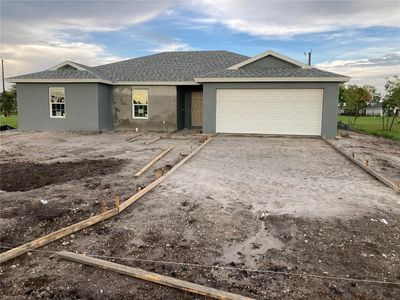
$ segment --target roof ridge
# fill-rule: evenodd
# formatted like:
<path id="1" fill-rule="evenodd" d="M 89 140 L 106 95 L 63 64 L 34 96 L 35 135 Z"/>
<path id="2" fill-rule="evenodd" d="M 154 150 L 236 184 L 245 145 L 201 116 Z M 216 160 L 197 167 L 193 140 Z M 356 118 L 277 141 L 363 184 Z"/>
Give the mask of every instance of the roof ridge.
<path id="1" fill-rule="evenodd" d="M 155 53 L 148 55 L 141 56 L 130 58 L 125 59 L 110 63 L 98 65 L 97 65 L 92 68 L 95 68 L 112 65 L 114 64 L 121 63 L 134 60 L 152 57 L 157 56 L 159 56 L 163 54 L 168 54 L 172 53 L 176 54 L 185 53 L 219 53 L 217 52 L 223 53 L 227 53 L 234 54 L 238 56 L 242 56 L 244 58 L 249 58 L 248 56 L 238 53 L 230 51 L 224 50 L 189 50 L 187 51 L 166 51 Z"/>

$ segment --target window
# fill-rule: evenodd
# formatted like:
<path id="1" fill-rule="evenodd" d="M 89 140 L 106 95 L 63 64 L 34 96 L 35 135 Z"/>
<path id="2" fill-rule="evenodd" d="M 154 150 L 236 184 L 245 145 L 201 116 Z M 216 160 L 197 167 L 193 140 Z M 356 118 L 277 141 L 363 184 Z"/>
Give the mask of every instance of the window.
<path id="1" fill-rule="evenodd" d="M 65 118 L 65 89 L 62 87 L 50 87 L 49 90 L 50 111 L 50 117 L 53 118 Z"/>
<path id="2" fill-rule="evenodd" d="M 133 114 L 133 118 L 138 118 L 147 119 L 148 117 L 148 90 L 142 90 L 136 89 L 132 91 Z"/>

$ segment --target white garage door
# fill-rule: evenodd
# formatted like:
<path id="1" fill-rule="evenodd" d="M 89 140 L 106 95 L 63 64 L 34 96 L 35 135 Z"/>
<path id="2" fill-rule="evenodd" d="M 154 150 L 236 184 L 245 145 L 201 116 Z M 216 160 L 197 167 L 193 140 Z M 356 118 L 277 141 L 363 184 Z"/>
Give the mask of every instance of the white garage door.
<path id="1" fill-rule="evenodd" d="M 271 134 L 304 135 L 321 135 L 322 110 L 323 100 L 323 89 L 218 89 L 216 102 L 216 132 L 221 133 L 248 133 Z"/>

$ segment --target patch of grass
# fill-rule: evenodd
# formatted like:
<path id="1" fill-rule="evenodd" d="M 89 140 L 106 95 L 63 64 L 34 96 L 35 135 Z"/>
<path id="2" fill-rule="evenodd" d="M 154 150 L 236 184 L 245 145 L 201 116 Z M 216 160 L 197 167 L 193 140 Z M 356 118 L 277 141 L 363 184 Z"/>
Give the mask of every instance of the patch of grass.
<path id="1" fill-rule="evenodd" d="M 0 125 L 8 125 L 15 128 L 18 128 L 18 117 L 17 115 L 13 115 L 5 117 L 6 116 L 0 115 Z"/>
<path id="2" fill-rule="evenodd" d="M 400 117 L 396 117 L 391 131 L 382 131 L 382 118 L 378 116 L 362 116 L 357 118 L 355 125 L 349 125 L 354 129 L 358 131 L 381 137 L 397 140 L 400 140 Z M 354 119 L 353 117 L 345 116 L 337 116 L 337 121 L 338 119 L 344 123 L 349 124 L 349 117 L 352 123 Z"/>

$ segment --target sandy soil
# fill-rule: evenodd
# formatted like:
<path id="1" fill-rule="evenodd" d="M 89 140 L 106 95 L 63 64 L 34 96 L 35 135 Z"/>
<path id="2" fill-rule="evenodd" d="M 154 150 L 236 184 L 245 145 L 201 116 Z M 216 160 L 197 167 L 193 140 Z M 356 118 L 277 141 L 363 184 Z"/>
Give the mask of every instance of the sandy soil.
<path id="1" fill-rule="evenodd" d="M 397 194 L 356 167 L 322 141 L 310 139 L 217 137 L 192 159 L 154 190 L 117 217 L 39 249 L 43 251 L 58 251 L 62 249 L 106 257 L 111 260 L 259 299 L 354 299 L 399 299 L 400 285 L 357 282 L 292 275 L 300 273 L 349 278 L 395 281 L 400 282 L 400 200 Z M 1 265 L 1 296 L 6 298 L 149 299 L 194 299 L 199 298 L 187 293 L 122 276 L 114 273 L 55 259 L 40 250 Z M 131 162 L 129 167 L 125 167 L 119 172 L 85 179 L 91 183 L 101 181 L 100 185 L 94 189 L 80 188 L 80 181 L 74 180 L 67 185 L 53 184 L 32 191 L 2 193 L 2 210 L 7 209 L 15 199 L 21 203 L 30 198 L 39 200 L 45 196 L 55 204 L 72 205 L 75 198 L 83 199 L 76 214 L 88 203 L 96 203 L 92 196 L 104 193 L 102 185 L 112 181 L 110 195 L 133 193 L 138 184 L 129 168 L 141 169 Z M 122 133 L 101 138 L 104 154 L 109 146 L 115 149 L 100 159 L 110 158 L 139 160 L 133 155 L 113 154 L 127 147 L 142 157 L 147 151 L 145 146 L 126 143 Z M 9 244 L 17 244 L 39 233 L 29 229 L 22 214 L 14 219 L 14 226 L 7 225 L 1 234 Z M 226 269 L 138 261 L 134 259 L 187 263 L 221 267 Z M 67 136 L 65 140 L 81 139 L 91 145 L 96 141 L 96 136 Z M 30 148 L 26 147 L 18 157 L 28 160 Z M 75 151 L 85 158 L 85 152 L 76 151 L 86 147 L 76 142 Z M 188 141 L 174 141 L 187 151 Z M 57 145 L 53 149 L 54 153 L 69 152 Z M 67 196 L 54 198 L 48 197 L 56 192 Z M 254 272 L 240 268 L 263 270 L 267 273 Z M 43 137 L 39 136 L 35 141 L 39 146 Z M 14 236 L 9 236 L 6 230 L 13 230 Z M 59 222 L 64 219 L 63 215 L 55 218 Z M 269 272 L 283 272 L 293 274 L 288 275 Z M 4 150 L 13 145 L 14 139 Z M 2 222 L 10 222 L 7 217 Z"/>
<path id="2" fill-rule="evenodd" d="M 347 131 L 340 131 L 338 135 L 332 142 L 346 151 L 351 154 L 354 153 L 355 157 L 361 161 L 365 162 L 365 160 L 369 160 L 369 166 L 376 171 L 384 176 L 395 184 L 400 184 L 400 142 L 388 139 L 376 137 L 371 135 Z"/>

